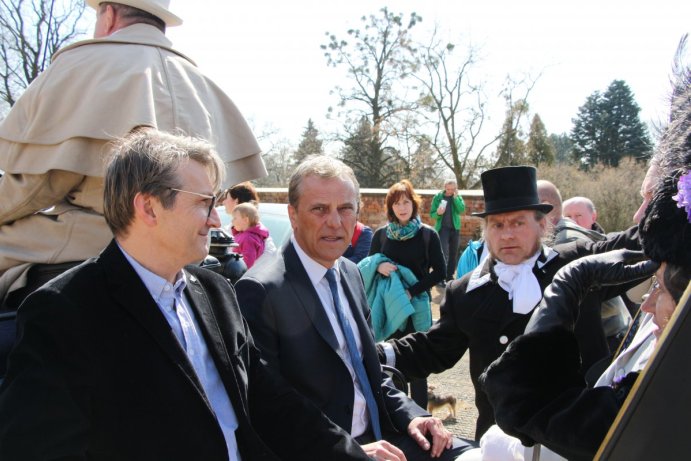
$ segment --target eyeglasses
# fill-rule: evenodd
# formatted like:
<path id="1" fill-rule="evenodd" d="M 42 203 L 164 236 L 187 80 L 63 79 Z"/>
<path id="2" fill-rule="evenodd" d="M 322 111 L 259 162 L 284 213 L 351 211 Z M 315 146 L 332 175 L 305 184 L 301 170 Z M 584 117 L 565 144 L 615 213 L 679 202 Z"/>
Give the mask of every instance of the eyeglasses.
<path id="1" fill-rule="evenodd" d="M 655 276 L 651 276 L 651 285 L 648 291 L 642 298 L 642 302 L 645 302 L 648 298 L 652 296 L 660 289 L 660 285 Z"/>
<path id="2" fill-rule="evenodd" d="M 185 193 L 202 197 L 210 201 L 208 209 L 207 218 L 208 219 L 217 202 L 217 197 L 214 195 L 209 195 L 196 192 L 179 189 L 170 187 L 169 190 Z"/>

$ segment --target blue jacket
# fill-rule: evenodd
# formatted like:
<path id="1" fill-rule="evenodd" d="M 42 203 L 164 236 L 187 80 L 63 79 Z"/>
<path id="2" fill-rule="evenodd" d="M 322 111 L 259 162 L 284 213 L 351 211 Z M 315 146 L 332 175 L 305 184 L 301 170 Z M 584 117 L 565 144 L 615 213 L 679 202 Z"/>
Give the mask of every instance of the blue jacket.
<path id="1" fill-rule="evenodd" d="M 484 244 L 484 240 L 480 240 L 476 241 L 470 240 L 466 248 L 461 255 L 457 265 L 456 278 L 460 278 L 467 273 L 473 271 L 479 264 L 479 260 L 481 256 L 482 247 Z"/>
<path id="2" fill-rule="evenodd" d="M 368 302 L 371 308 L 371 319 L 376 341 L 382 341 L 390 337 L 397 329 L 403 331 L 409 316 L 416 331 L 426 331 L 430 328 L 432 321 L 429 295 L 424 291 L 409 300 L 405 290 L 418 282 L 414 274 L 405 266 L 397 265 L 398 270 L 391 273 L 389 277 L 385 277 L 377 272 L 377 267 L 383 262 L 393 262 L 381 253 L 377 253 L 361 260 L 358 266 L 362 275 Z"/>

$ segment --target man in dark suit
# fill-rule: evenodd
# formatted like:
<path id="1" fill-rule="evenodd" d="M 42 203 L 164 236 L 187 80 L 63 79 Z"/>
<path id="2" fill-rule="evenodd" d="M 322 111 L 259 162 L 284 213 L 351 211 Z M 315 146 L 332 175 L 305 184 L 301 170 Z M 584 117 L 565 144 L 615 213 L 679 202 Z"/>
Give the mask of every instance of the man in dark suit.
<path id="1" fill-rule="evenodd" d="M 434 456 L 452 460 L 468 446 L 458 439 L 453 439 L 440 422 L 383 380 L 369 321 L 369 310 L 360 273 L 354 264 L 341 256 L 351 240 L 356 222 L 359 202 L 359 186 L 351 169 L 338 160 L 320 155 L 307 160 L 297 167 L 290 180 L 288 209 L 293 231 L 291 240 L 277 257 L 249 270 L 236 285 L 239 303 L 265 361 L 284 376 L 300 392 L 314 401 L 331 419 L 361 442 L 364 450 L 374 459 L 403 460 L 429 459 Z"/>
<path id="2" fill-rule="evenodd" d="M 477 441 L 494 423 L 494 412 L 478 381 L 480 375 L 488 365 L 501 355 L 509 343 L 523 332 L 546 287 L 560 268 L 578 257 L 617 248 L 640 249 L 635 227 L 613 236 L 609 240 L 600 242 L 582 241 L 572 242 L 551 248 L 542 243 L 547 225 L 546 216 L 553 208 L 551 204 L 540 202 L 537 188 L 535 167 L 511 166 L 484 171 L 481 176 L 485 200 L 485 210 L 472 214 L 484 218 L 484 237 L 491 255 L 474 270 L 448 285 L 440 309 L 440 319 L 426 332 L 418 332 L 381 344 L 382 354 L 386 356 L 388 364 L 394 365 L 409 378 L 423 378 L 432 373 L 439 373 L 454 366 L 468 350 L 470 355 L 470 374 L 475 390 L 475 402 L 478 412 L 475 435 Z M 602 332 L 599 303 L 590 303 L 591 309 L 582 309 L 575 326 L 575 333 L 579 341 L 583 363 L 589 365 L 598 360 L 606 349 Z M 626 287 L 599 287 L 598 295 L 602 299 L 609 299 L 622 293 Z"/>
<path id="3" fill-rule="evenodd" d="M 97 258 L 91 259 L 39 289 L 27 299 L 18 311 L 18 342 L 10 358 L 9 370 L 0 390 L 0 460 L 59 459 L 128 460 L 299 460 L 368 459 L 356 442 L 267 367 L 262 364 L 229 282 L 208 270 L 188 265 L 202 260 L 208 252 L 208 231 L 221 224 L 215 206 L 215 195 L 224 174 L 222 161 L 206 142 L 149 131 L 132 134 L 122 142 L 108 166 L 105 181 L 105 217 L 116 238 Z"/>

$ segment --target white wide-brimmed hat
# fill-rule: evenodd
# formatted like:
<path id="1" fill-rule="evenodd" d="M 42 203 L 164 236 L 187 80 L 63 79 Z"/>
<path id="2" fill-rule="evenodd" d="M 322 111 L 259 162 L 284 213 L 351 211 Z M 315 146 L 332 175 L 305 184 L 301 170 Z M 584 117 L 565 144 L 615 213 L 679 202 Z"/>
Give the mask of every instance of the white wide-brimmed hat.
<path id="1" fill-rule="evenodd" d="M 113 1 L 111 2 L 131 6 L 143 10 L 161 19 L 169 27 L 177 26 L 182 24 L 183 20 L 169 10 L 170 0 L 85 0 L 87 5 L 97 10 L 100 4 L 106 1 Z"/>

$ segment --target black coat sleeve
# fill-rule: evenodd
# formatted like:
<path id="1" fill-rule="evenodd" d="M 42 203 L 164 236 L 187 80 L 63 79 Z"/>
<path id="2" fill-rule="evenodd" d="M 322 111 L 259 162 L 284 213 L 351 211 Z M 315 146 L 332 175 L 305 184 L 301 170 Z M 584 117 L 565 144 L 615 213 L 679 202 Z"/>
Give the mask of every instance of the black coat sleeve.
<path id="1" fill-rule="evenodd" d="M 93 363 L 89 348 L 82 347 L 83 322 L 78 314 L 65 299 L 56 294 L 48 295 L 42 290 L 29 297 L 17 314 L 18 341 L 10 357 L 8 372 L 0 388 L 0 459 L 6 460 L 21 459 L 87 459 L 90 431 L 89 415 L 93 409 L 90 404 L 93 393 L 91 373 Z"/>
<path id="2" fill-rule="evenodd" d="M 457 326 L 457 318 L 458 313 L 456 296 L 466 290 L 464 285 L 460 285 L 448 290 L 440 307 L 440 317 L 427 332 L 418 332 L 407 335 L 402 338 L 389 341 L 396 354 L 396 367 L 407 376 L 413 378 L 423 378 L 432 373 L 438 373 L 453 367 L 468 349 L 469 339 Z"/>
<path id="3" fill-rule="evenodd" d="M 572 333 L 561 329 L 554 329 L 546 332 L 529 333 L 514 340 L 500 358 L 490 365 L 480 379 L 484 389 L 494 409 L 497 424 L 507 433 L 520 438 L 525 445 L 540 443 L 570 460 L 588 460 L 592 459 L 619 411 L 625 396 L 609 387 L 587 388 L 579 372 L 580 362 L 577 342 Z"/>

